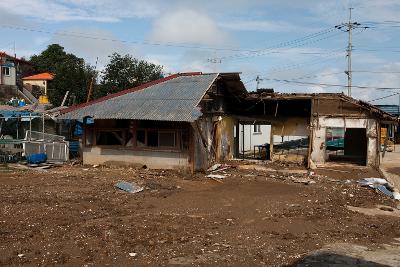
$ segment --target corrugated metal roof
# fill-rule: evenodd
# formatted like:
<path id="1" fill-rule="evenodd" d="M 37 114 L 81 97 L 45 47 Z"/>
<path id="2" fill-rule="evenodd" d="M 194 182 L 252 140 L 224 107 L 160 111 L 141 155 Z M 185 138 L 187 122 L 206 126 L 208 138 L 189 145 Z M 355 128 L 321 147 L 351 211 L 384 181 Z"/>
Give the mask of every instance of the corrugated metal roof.
<path id="1" fill-rule="evenodd" d="M 379 108 L 385 112 L 390 114 L 393 115 L 398 115 L 396 116 L 400 115 L 400 110 L 398 105 L 375 105 Z"/>
<path id="2" fill-rule="evenodd" d="M 197 106 L 203 96 L 218 76 L 218 74 L 177 75 L 171 79 L 165 79 L 158 83 L 153 84 L 140 90 L 130 92 L 90 104 L 68 110 L 59 118 L 64 119 L 81 119 L 87 116 L 93 117 L 95 119 L 126 119 L 149 120 L 176 121 L 194 121 L 202 115 Z"/>

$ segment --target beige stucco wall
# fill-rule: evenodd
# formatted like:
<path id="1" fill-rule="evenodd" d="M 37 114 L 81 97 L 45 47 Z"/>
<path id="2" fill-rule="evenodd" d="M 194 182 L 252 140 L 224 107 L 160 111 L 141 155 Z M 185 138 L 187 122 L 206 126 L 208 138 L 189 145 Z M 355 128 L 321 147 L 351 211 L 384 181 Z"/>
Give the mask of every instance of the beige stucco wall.
<path id="1" fill-rule="evenodd" d="M 42 90 L 43 88 L 45 93 L 47 96 L 47 81 L 45 80 L 23 80 L 23 84 L 24 86 L 29 84 L 30 85 L 38 86 L 42 88 Z"/>
<path id="2" fill-rule="evenodd" d="M 151 151 L 143 150 L 139 151 L 135 150 L 111 148 L 97 147 L 83 147 L 83 164 L 106 164 L 137 165 L 145 165 L 149 168 L 154 169 L 190 169 L 188 153 L 186 152 L 157 151 Z"/>

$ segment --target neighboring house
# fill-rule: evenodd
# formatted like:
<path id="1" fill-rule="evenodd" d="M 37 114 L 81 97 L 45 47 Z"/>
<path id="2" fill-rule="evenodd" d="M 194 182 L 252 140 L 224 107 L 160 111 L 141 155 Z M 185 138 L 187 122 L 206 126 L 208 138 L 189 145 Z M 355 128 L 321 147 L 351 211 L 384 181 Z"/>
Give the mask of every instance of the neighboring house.
<path id="1" fill-rule="evenodd" d="M 54 79 L 54 75 L 48 72 L 43 72 L 45 73 L 34 74 L 36 75 L 27 76 L 22 78 L 23 84 L 25 86 L 36 86 L 40 87 L 43 93 L 41 94 L 46 95 L 47 95 L 48 89 L 48 83 Z"/>
<path id="2" fill-rule="evenodd" d="M 0 52 L 0 85 L 5 85 L 16 86 L 17 84 L 17 79 L 19 78 L 19 74 L 21 65 L 31 65 L 30 63 L 22 59 L 19 59 L 15 57 L 9 55 L 4 52 Z"/>
<path id="3" fill-rule="evenodd" d="M 213 163 L 241 157 L 240 140 L 244 138 L 245 130 L 241 131 L 240 125 L 250 125 L 252 131 L 260 132 L 258 136 L 267 139 L 263 134 L 263 128 L 254 125 L 269 125 L 269 140 L 258 140 L 262 144 L 269 143 L 269 158 L 274 161 L 303 161 L 307 164 L 323 165 L 328 161 L 347 161 L 363 165 L 380 166 L 379 147 L 380 130 L 381 123 L 398 124 L 397 119 L 372 105 L 341 94 L 286 94 L 259 92 L 250 94 L 245 88 L 238 73 L 180 73 L 92 101 L 62 110 L 60 119 L 84 119 L 84 132 L 82 144 L 83 162 L 89 164 L 122 163 L 132 165 L 139 164 L 154 168 L 179 168 L 194 171 L 205 170 Z M 327 146 L 327 142 L 336 137 L 337 133 L 343 133 L 343 146 Z M 89 125 L 85 123 L 88 117 L 94 119 L 94 123 Z"/>
<path id="4" fill-rule="evenodd" d="M 254 150 L 254 146 L 260 145 L 269 144 L 270 140 L 270 135 L 271 127 L 270 125 L 252 124 L 245 124 L 239 126 L 239 131 L 240 135 L 239 142 L 239 151 L 241 152 L 245 151 L 245 152 Z M 242 136 L 242 134 L 243 130 L 244 132 Z"/>
<path id="5" fill-rule="evenodd" d="M 391 128 L 389 125 L 382 125 L 385 130 L 381 129 L 384 133 L 384 135 L 388 135 L 389 140 L 393 141 L 397 144 L 399 144 L 400 142 L 400 128 L 399 126 Z M 400 105 L 375 105 L 379 108 L 385 112 L 386 112 L 394 116 L 400 117 Z M 382 138 L 381 143 L 384 143 L 384 138 Z"/>

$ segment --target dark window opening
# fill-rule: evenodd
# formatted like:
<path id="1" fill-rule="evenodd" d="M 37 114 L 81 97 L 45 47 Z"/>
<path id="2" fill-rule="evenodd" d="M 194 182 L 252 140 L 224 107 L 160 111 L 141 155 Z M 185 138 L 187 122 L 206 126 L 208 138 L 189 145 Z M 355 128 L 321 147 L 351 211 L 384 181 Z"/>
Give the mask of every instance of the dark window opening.
<path id="1" fill-rule="evenodd" d="M 159 146 L 164 147 L 175 147 L 176 145 L 175 138 L 175 132 L 159 132 Z"/>
<path id="2" fill-rule="evenodd" d="M 97 131 L 96 136 L 96 144 L 99 145 L 122 145 L 123 143 L 122 131 L 116 132 L 118 131 L 109 131 L 111 132 L 105 131 Z"/>
<path id="3" fill-rule="evenodd" d="M 177 131 L 167 130 L 163 130 L 161 131 L 153 129 L 140 129 L 136 131 L 137 141 L 137 147 L 141 147 L 164 148 L 178 148 L 179 144 L 177 139 L 178 133 Z"/>
<path id="4" fill-rule="evenodd" d="M 146 141 L 145 137 L 146 135 L 145 130 L 137 130 L 136 134 L 137 136 L 137 146 L 140 147 L 146 146 Z"/>
<path id="5" fill-rule="evenodd" d="M 147 146 L 152 147 L 157 147 L 159 146 L 158 141 L 158 132 L 156 131 L 148 131 L 147 134 Z"/>

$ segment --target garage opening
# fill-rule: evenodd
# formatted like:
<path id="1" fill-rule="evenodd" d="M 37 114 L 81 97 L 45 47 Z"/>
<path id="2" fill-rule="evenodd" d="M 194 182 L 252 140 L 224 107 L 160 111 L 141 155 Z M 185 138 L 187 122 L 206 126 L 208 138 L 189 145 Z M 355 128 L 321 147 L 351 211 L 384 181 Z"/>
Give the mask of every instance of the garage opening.
<path id="1" fill-rule="evenodd" d="M 348 162 L 361 165 L 366 165 L 367 159 L 367 137 L 365 128 L 327 128 L 326 137 L 326 147 L 325 151 L 326 157 L 326 161 L 344 162 Z"/>

